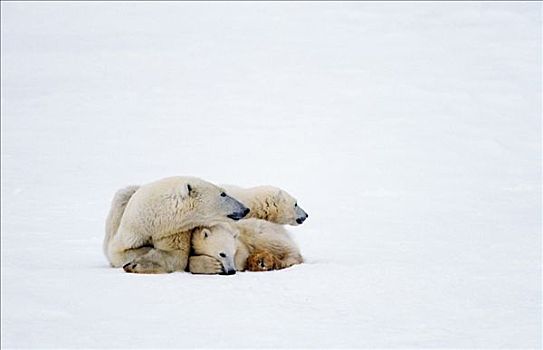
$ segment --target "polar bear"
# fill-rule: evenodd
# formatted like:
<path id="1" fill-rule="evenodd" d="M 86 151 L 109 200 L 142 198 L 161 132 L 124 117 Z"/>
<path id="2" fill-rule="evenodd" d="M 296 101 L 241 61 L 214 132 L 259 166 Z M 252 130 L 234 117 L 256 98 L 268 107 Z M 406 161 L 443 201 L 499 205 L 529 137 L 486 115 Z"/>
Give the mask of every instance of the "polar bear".
<path id="1" fill-rule="evenodd" d="M 192 233 L 192 255 L 189 259 L 189 271 L 198 274 L 233 274 L 237 271 L 245 271 L 249 266 L 251 271 L 263 271 L 273 269 L 280 269 L 302 263 L 303 259 L 296 244 L 283 226 L 259 219 L 249 218 L 232 223 L 196 228 Z"/>
<path id="2" fill-rule="evenodd" d="M 259 186 L 251 188 L 243 188 L 231 185 L 222 185 L 225 191 L 241 202 L 250 209 L 250 214 L 245 218 L 256 218 L 265 220 L 279 224 L 297 225 L 301 224 L 308 218 L 308 214 L 298 205 L 296 199 L 292 197 L 289 193 L 279 188 L 271 186 Z"/>
<path id="3" fill-rule="evenodd" d="M 223 189 L 203 180 L 193 177 L 170 177 L 142 186 L 131 186 L 118 191 L 115 196 L 106 223 L 106 233 L 104 248 L 107 258 L 113 267 L 123 267 L 126 272 L 145 273 L 162 273 L 185 270 L 190 250 L 190 230 L 201 225 L 215 225 L 228 219 L 239 220 L 248 214 L 249 210 L 243 204 L 226 194 Z"/>

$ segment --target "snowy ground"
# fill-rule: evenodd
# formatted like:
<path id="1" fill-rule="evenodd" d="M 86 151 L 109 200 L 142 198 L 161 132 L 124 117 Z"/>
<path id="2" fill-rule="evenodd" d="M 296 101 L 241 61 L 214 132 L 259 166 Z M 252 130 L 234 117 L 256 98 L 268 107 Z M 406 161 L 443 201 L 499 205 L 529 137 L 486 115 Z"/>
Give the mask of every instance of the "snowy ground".
<path id="1" fill-rule="evenodd" d="M 541 3 L 174 3 L 29 3 L 2 2 L 2 241 L 2 348 L 236 347 L 311 348 L 420 347 L 541 347 Z M 271 273 L 239 273 L 234 276 L 196 276 L 184 273 L 154 276 L 132 275 L 108 267 L 101 251 L 104 221 L 113 192 L 124 185 L 144 183 L 170 175 L 195 175 L 214 182 L 243 185 L 274 184 L 294 194 L 310 216 L 306 224 L 292 229 L 308 264 Z"/>

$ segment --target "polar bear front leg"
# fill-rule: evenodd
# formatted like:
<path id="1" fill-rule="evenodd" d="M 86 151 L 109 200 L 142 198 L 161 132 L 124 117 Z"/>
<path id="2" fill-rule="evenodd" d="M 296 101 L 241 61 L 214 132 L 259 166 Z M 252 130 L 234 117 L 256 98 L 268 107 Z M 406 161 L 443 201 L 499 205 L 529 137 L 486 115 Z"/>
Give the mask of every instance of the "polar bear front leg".
<path id="1" fill-rule="evenodd" d="M 131 234 L 117 234 L 109 240 L 106 250 L 106 255 L 112 267 L 121 267 L 127 263 L 149 252 L 152 248 L 149 243 L 135 235 Z"/>
<path id="2" fill-rule="evenodd" d="M 209 256 L 199 255 L 201 256 L 191 256 L 189 259 L 189 271 L 194 274 L 219 274 L 223 272 L 223 268 L 221 263 L 216 259 Z"/>
<path id="3" fill-rule="evenodd" d="M 131 273 L 168 273 L 176 271 L 184 271 L 188 262 L 190 246 L 190 232 L 183 232 L 153 240 L 154 248 L 150 250 L 144 255 L 134 259 L 122 267 L 125 271 Z"/>
<path id="4" fill-rule="evenodd" d="M 109 253 L 111 258 L 110 265 L 113 267 L 119 267 L 123 266 L 127 262 L 129 262 L 135 259 L 148 253 L 153 247 L 145 246 L 144 247 L 129 249 Z"/>

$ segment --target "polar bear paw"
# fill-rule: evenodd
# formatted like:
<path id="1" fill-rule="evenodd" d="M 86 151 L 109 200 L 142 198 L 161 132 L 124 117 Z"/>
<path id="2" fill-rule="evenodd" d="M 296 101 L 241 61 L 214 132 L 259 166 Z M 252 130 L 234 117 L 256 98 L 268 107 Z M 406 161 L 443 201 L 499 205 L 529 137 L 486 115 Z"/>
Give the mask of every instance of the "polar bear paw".
<path id="1" fill-rule="evenodd" d="M 164 273 L 166 272 L 163 267 L 159 264 L 153 261 L 143 258 L 138 258 L 128 263 L 123 266 L 124 271 L 128 273 L 141 273 L 145 274 Z"/>
<path id="2" fill-rule="evenodd" d="M 189 259 L 189 271 L 194 274 L 219 274 L 223 273 L 223 267 L 221 263 L 216 259 L 212 258 L 208 256 L 191 256 Z"/>
<path id="3" fill-rule="evenodd" d="M 279 269 L 281 268 L 280 260 L 269 251 L 260 250 L 262 251 L 256 251 L 247 258 L 246 269 L 249 271 L 267 271 Z"/>

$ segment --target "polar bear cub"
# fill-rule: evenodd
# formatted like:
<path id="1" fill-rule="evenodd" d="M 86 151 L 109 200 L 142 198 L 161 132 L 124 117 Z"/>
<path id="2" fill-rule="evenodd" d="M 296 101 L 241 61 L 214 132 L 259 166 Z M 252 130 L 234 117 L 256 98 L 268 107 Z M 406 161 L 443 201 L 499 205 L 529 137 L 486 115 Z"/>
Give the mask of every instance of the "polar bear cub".
<path id="1" fill-rule="evenodd" d="M 307 219 L 308 215 L 298 204 L 295 198 L 285 191 L 279 188 L 271 186 L 260 186 L 249 188 L 243 188 L 231 185 L 222 185 L 227 193 L 241 202 L 250 209 L 250 213 L 246 217 L 246 219 L 251 218 L 261 219 L 279 224 L 298 225 L 303 223 Z"/>
<path id="2" fill-rule="evenodd" d="M 243 204 L 226 194 L 222 188 L 195 177 L 170 177 L 141 186 L 131 186 L 118 191 L 113 200 L 106 224 L 106 235 L 104 241 L 104 251 L 112 267 L 123 267 L 126 272 L 145 273 L 163 273 L 184 270 L 187 264 L 190 251 L 191 230 L 202 225 L 213 225 L 229 219 L 238 220 L 246 216 L 249 211 Z"/>
<path id="3" fill-rule="evenodd" d="M 192 233 L 192 255 L 189 259 L 189 271 L 198 274 L 233 274 L 237 271 L 245 271 L 249 261 L 253 271 L 264 271 L 270 269 L 280 269 L 302 263 L 303 259 L 298 247 L 290 235 L 281 225 L 272 223 L 264 220 L 251 218 L 228 224 L 218 224 L 213 226 L 195 229 Z"/>

